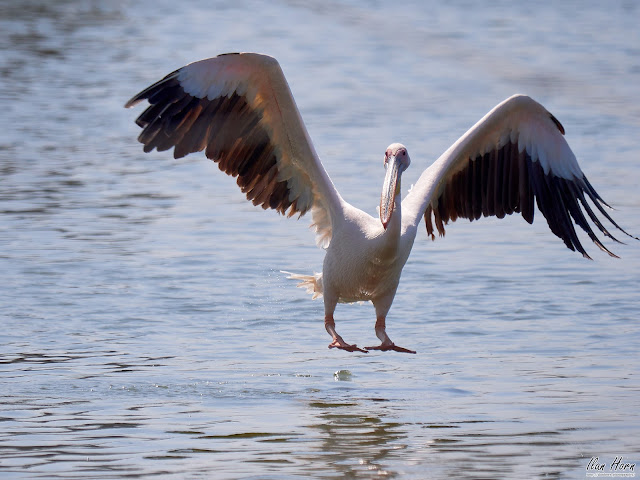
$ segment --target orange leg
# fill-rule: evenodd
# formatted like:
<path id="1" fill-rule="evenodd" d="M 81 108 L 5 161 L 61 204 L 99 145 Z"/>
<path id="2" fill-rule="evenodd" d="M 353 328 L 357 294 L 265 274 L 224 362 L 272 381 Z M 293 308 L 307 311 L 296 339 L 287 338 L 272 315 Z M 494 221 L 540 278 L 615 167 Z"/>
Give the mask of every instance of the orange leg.
<path id="1" fill-rule="evenodd" d="M 355 344 L 351 345 L 345 342 L 340 335 L 338 335 L 335 329 L 335 323 L 333 315 L 325 315 L 325 327 L 328 333 L 332 336 L 333 340 L 329 345 L 328 348 L 337 348 L 345 350 L 351 352 L 357 351 L 365 353 L 368 353 L 368 351 L 357 347 Z"/>
<path id="2" fill-rule="evenodd" d="M 398 352 L 415 354 L 416 351 L 411 350 L 401 347 L 395 345 L 388 336 L 386 332 L 386 326 L 385 317 L 378 317 L 375 326 L 375 331 L 376 335 L 382 342 L 379 346 L 365 347 L 366 350 L 396 351 Z"/>

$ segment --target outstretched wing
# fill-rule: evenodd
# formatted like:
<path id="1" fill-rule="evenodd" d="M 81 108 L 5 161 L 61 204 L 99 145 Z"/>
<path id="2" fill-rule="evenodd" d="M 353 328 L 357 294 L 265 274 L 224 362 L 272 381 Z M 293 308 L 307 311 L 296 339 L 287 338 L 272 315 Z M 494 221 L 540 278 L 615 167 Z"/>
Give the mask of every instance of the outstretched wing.
<path id="1" fill-rule="evenodd" d="M 428 234 L 433 238 L 435 229 L 442 237 L 445 232 L 444 225 L 459 218 L 478 219 L 482 216 L 496 216 L 500 218 L 515 212 L 520 213 L 527 222 L 533 223 L 535 203 L 546 219 L 551 231 L 565 242 L 568 248 L 589 258 L 577 236 L 574 224 L 579 225 L 599 248 L 613 256 L 593 231 L 586 217 L 605 235 L 618 242 L 602 223 L 586 199 L 588 197 L 598 211 L 618 229 L 628 235 L 613 220 L 603 207 L 608 206 L 591 185 L 581 170 L 574 155 L 564 137 L 564 129 L 558 120 L 536 101 L 524 95 L 515 95 L 499 104 L 467 132 L 424 172 L 403 203 L 402 208 L 409 224 L 417 225 L 424 216 Z"/>
<path id="2" fill-rule="evenodd" d="M 216 162 L 222 171 L 237 178 L 239 187 L 255 205 L 274 209 L 284 215 L 303 214 L 311 210 L 316 231 L 318 244 L 326 248 L 330 241 L 332 232 L 331 217 L 340 214 L 341 204 L 339 196 L 316 153 L 280 66 L 273 57 L 251 53 L 222 55 L 190 64 L 171 73 L 135 96 L 124 107 L 131 107 L 146 99 L 151 104 L 135 121 L 143 129 L 138 139 L 144 146 L 144 151 L 174 149 L 174 157 L 179 158 L 191 153 L 204 150 L 207 157 Z"/>

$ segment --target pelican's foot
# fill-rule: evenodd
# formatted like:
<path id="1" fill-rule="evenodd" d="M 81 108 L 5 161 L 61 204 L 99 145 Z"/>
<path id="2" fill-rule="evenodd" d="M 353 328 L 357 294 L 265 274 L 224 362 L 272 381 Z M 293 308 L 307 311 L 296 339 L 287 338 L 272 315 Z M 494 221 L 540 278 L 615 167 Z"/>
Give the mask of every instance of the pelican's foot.
<path id="1" fill-rule="evenodd" d="M 392 343 L 383 343 L 377 346 L 365 347 L 366 350 L 372 350 L 391 351 L 395 351 L 399 352 L 404 353 L 416 354 L 416 351 L 400 347 L 391 342 Z"/>
<path id="2" fill-rule="evenodd" d="M 351 345 L 344 342 L 341 337 L 337 337 L 328 346 L 328 348 L 336 348 L 352 352 L 358 351 L 364 353 L 368 353 L 368 351 L 364 349 L 358 348 L 356 344 Z"/>
<path id="3" fill-rule="evenodd" d="M 338 335 L 335 329 L 335 323 L 332 315 L 330 314 L 325 316 L 325 327 L 327 331 L 332 337 L 333 341 L 329 344 L 328 348 L 336 348 L 352 352 L 358 351 L 364 353 L 368 353 L 368 351 L 360 348 L 355 344 L 351 345 L 345 342 L 340 335 Z"/>

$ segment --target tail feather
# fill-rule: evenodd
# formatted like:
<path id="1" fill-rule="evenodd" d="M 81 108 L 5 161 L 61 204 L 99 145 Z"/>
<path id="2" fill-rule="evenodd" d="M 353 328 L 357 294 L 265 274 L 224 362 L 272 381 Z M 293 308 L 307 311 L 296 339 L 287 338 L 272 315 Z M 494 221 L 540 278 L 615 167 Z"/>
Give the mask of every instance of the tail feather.
<path id="1" fill-rule="evenodd" d="M 288 276 L 287 278 L 295 280 L 300 280 L 301 282 L 297 284 L 297 287 L 306 288 L 307 293 L 312 294 L 312 300 L 322 296 L 323 292 L 322 273 L 315 273 L 312 275 L 307 275 L 297 274 L 285 271 L 280 271 Z"/>

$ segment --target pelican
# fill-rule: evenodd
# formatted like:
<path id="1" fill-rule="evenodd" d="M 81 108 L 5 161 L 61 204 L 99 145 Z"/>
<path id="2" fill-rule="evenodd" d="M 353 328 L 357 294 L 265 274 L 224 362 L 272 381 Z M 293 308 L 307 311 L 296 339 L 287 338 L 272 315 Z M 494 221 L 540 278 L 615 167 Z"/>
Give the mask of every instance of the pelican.
<path id="1" fill-rule="evenodd" d="M 354 352 L 376 350 L 412 353 L 416 351 L 397 346 L 386 333 L 386 319 L 422 219 L 429 237 L 444 236 L 446 224 L 460 218 L 475 220 L 485 215 L 502 218 L 515 212 L 532 224 L 535 203 L 552 231 L 570 249 L 590 258 L 577 237 L 575 225 L 579 225 L 599 248 L 615 258 L 594 233 L 587 217 L 604 235 L 619 243 L 609 232 L 585 198 L 618 230 L 632 237 L 614 222 L 603 206 L 609 207 L 589 183 L 564 137 L 564 127 L 545 107 L 526 95 L 514 95 L 493 108 L 425 170 L 402 201 L 401 196 L 401 176 L 412 163 L 406 146 L 394 142 L 384 151 L 384 175 L 378 219 L 347 203 L 336 189 L 318 157 L 279 63 L 271 56 L 253 53 L 230 53 L 192 63 L 174 71 L 128 100 L 126 108 L 148 99 L 149 105 L 135 122 L 143 129 L 138 138 L 145 152 L 173 150 L 175 159 L 201 150 L 227 174 L 236 177 L 238 186 L 254 204 L 290 217 L 310 212 L 317 245 L 326 250 L 321 274 L 307 275 L 289 274 L 315 297 L 324 296 L 324 325 L 332 340 L 328 347 Z M 362 349 L 345 341 L 336 331 L 334 312 L 339 302 L 371 301 L 376 311 L 375 333 L 382 343 Z"/>

